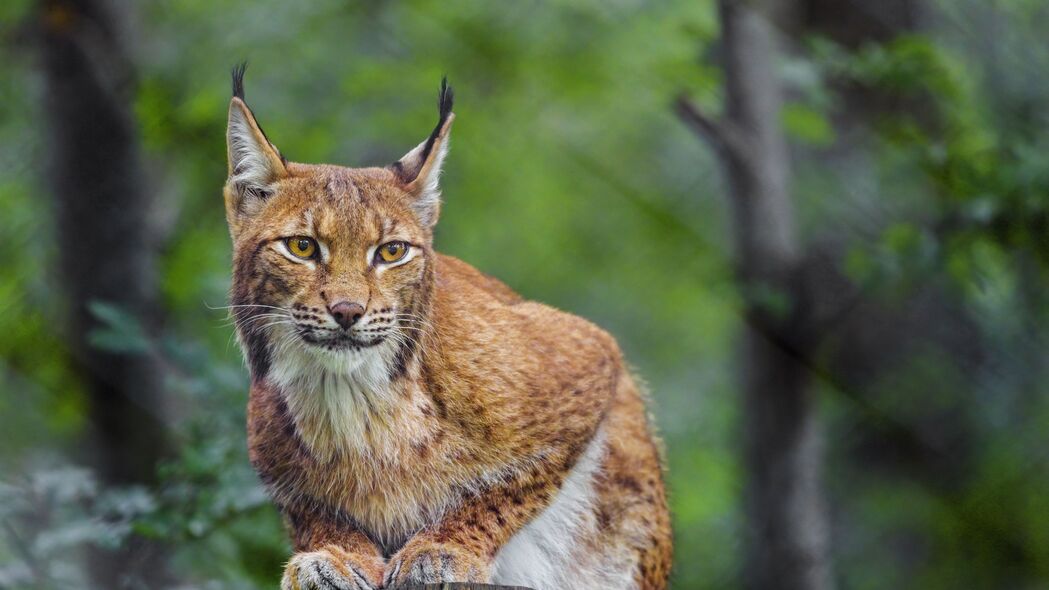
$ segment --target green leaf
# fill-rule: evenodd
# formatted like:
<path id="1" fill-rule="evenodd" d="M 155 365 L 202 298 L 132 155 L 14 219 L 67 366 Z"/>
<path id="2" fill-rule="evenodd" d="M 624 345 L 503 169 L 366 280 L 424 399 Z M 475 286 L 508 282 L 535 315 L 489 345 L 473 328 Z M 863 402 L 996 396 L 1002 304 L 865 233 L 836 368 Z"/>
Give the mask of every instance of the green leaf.
<path id="1" fill-rule="evenodd" d="M 817 146 L 826 146 L 832 144 L 835 139 L 835 133 L 830 123 L 822 113 L 806 105 L 799 103 L 791 103 L 784 106 L 781 116 L 784 127 L 790 136 L 805 143 Z"/>
<path id="2" fill-rule="evenodd" d="M 88 336 L 88 341 L 92 346 L 109 352 L 120 353 L 147 353 L 151 347 L 149 338 L 138 320 L 118 306 L 109 303 L 98 301 L 90 301 L 88 305 L 89 311 L 104 325 L 91 331 Z"/>

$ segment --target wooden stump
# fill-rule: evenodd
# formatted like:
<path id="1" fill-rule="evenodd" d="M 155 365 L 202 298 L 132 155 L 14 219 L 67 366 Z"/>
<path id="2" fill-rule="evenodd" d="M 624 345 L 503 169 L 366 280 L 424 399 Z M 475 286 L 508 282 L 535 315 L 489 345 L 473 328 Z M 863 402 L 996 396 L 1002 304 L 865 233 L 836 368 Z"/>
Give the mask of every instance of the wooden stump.
<path id="1" fill-rule="evenodd" d="M 529 588 L 517 586 L 503 586 L 483 584 L 465 583 L 443 583 L 439 584 L 408 585 L 400 587 L 399 590 L 533 590 Z"/>

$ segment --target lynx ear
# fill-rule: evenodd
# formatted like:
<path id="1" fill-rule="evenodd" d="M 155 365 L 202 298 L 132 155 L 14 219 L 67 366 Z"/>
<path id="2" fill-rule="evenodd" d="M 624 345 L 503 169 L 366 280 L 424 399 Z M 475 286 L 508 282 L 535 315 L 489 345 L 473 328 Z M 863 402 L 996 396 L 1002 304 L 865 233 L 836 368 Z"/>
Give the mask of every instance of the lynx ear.
<path id="1" fill-rule="evenodd" d="M 433 226 L 438 218 L 440 206 L 440 194 L 439 179 L 443 162 L 449 146 L 449 131 L 455 116 L 452 112 L 453 100 L 453 92 L 445 77 L 442 81 L 438 99 L 439 121 L 430 136 L 423 142 L 390 167 L 404 184 L 406 191 L 415 198 L 413 208 L 424 226 Z"/>
<path id="2" fill-rule="evenodd" d="M 227 135 L 228 175 L 227 185 L 231 190 L 234 203 L 227 203 L 234 206 L 236 211 L 245 211 L 258 206 L 272 192 L 271 185 L 286 174 L 285 160 L 277 149 L 268 139 L 244 100 L 243 79 L 246 63 L 233 68 L 232 76 L 233 94 L 229 108 Z"/>

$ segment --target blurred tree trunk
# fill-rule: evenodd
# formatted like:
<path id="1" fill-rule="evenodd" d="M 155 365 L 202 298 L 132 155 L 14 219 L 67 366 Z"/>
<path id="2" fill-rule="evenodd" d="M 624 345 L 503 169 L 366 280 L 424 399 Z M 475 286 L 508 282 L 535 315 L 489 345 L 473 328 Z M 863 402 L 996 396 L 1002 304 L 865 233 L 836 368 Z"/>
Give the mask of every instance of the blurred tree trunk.
<path id="1" fill-rule="evenodd" d="M 133 75 L 118 24 L 116 8 L 101 0 L 38 0 L 44 83 L 43 113 L 48 129 L 49 185 L 52 189 L 59 257 L 59 277 L 69 309 L 67 330 L 72 350 L 87 385 L 91 438 L 88 450 L 105 484 L 140 484 L 153 482 L 157 463 L 166 449 L 161 367 L 151 355 L 105 351 L 89 344 L 90 333 L 101 326 L 88 307 L 94 302 L 104 302 L 118 307 L 148 328 L 157 321 L 155 247 L 150 238 L 150 194 L 145 183 L 132 109 Z M 156 587 L 163 576 L 155 546 L 135 540 L 132 547 L 91 556 L 90 563 L 94 579 L 100 588 Z"/>
<path id="2" fill-rule="evenodd" d="M 744 573 L 748 587 L 757 589 L 820 590 L 832 587 L 827 550 L 827 526 L 821 490 L 821 445 L 815 404 L 804 359 L 812 344 L 806 341 L 808 314 L 801 273 L 801 250 L 795 228 L 793 204 L 789 193 L 790 173 L 789 155 L 780 122 L 781 89 L 774 71 L 775 42 L 769 21 L 770 2 L 721 0 L 719 6 L 725 81 L 725 116 L 719 121 L 706 116 L 684 98 L 677 103 L 681 117 L 716 147 L 725 166 L 730 191 L 738 284 L 745 303 L 745 329 L 742 335 L 741 357 L 748 533 Z"/>

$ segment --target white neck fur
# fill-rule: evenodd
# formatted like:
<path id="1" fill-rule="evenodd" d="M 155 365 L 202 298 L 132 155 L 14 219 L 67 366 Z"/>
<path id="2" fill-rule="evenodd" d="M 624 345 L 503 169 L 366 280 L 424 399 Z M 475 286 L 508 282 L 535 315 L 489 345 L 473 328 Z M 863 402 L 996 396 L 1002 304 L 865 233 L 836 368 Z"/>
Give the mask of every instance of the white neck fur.
<path id="1" fill-rule="evenodd" d="M 389 379 L 389 367 L 395 353 L 395 346 L 389 342 L 358 350 L 329 351 L 311 348 L 296 342 L 287 346 L 279 346 L 273 351 L 269 379 L 281 389 L 300 436 L 318 460 L 327 461 L 337 455 L 352 452 L 367 454 L 371 444 L 372 428 L 384 422 L 394 401 Z"/>

